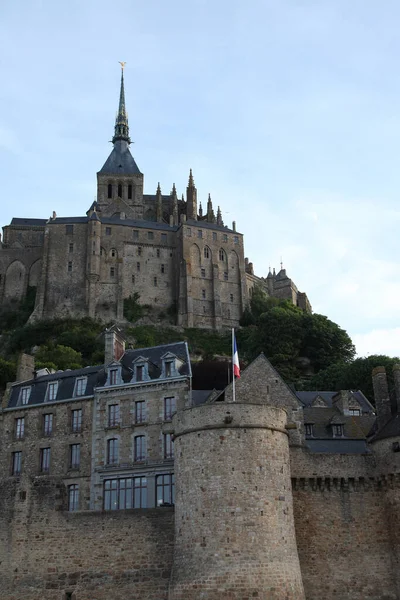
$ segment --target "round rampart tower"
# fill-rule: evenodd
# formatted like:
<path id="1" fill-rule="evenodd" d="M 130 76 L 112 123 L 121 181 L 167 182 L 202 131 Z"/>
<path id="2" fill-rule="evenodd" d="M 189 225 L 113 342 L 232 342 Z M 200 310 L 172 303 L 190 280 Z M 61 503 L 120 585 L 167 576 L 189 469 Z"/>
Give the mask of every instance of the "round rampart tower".
<path id="1" fill-rule="evenodd" d="M 175 554 L 170 586 L 169 600 L 242 600 L 254 598 L 261 600 L 304 600 L 304 595 L 295 536 L 290 475 L 288 436 L 285 429 L 287 418 L 285 410 L 261 404 L 221 402 L 182 410 L 174 417 L 175 439 L 175 469 L 177 482 L 175 516 Z"/>

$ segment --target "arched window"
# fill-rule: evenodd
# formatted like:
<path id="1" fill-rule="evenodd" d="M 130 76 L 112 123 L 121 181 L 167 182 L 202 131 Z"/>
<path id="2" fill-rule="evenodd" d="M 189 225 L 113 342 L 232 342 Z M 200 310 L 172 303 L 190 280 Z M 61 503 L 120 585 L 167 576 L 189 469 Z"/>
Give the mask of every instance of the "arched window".
<path id="1" fill-rule="evenodd" d="M 219 260 L 221 261 L 225 261 L 226 259 L 225 251 L 222 249 L 220 249 L 219 252 Z"/>
<path id="2" fill-rule="evenodd" d="M 208 259 L 209 257 L 210 259 L 210 248 L 207 246 L 205 246 L 204 249 L 204 258 Z"/>
<path id="3" fill-rule="evenodd" d="M 129 184 L 128 187 L 128 199 L 132 199 L 132 184 Z"/>
<path id="4" fill-rule="evenodd" d="M 118 184 L 118 197 L 122 198 L 122 184 Z"/>
<path id="5" fill-rule="evenodd" d="M 110 182 L 108 185 L 108 198 L 112 198 L 112 185 Z"/>
<path id="6" fill-rule="evenodd" d="M 117 257 L 117 253 L 116 248 L 115 250 L 114 248 L 110 250 L 110 256 L 113 258 Z"/>
<path id="7" fill-rule="evenodd" d="M 116 438 L 112 438 L 107 441 L 107 462 L 109 465 L 118 463 L 118 439 Z"/>

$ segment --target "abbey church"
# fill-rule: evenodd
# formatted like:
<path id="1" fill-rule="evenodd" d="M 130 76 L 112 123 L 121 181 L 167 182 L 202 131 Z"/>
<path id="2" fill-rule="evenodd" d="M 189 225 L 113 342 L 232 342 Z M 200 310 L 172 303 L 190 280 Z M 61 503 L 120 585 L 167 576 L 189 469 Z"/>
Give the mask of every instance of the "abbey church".
<path id="1" fill-rule="evenodd" d="M 67 317 L 90 317 L 108 321 L 124 321 L 124 300 L 137 293 L 142 304 L 148 304 L 161 312 L 168 310 L 176 316 L 176 324 L 187 327 L 200 327 L 217 329 L 237 326 L 255 285 L 260 285 L 268 295 L 289 300 L 304 310 L 312 311 L 306 294 L 300 292 L 282 267 L 278 273 L 270 272 L 265 278 L 254 275 L 252 263 L 245 259 L 243 235 L 237 231 L 235 221 L 229 227 L 224 224 L 220 207 L 216 211 L 209 195 L 204 209 L 198 199 L 192 170 L 189 175 L 186 196 L 179 196 L 174 183 L 168 195 L 163 194 L 159 184 L 155 194 L 144 194 L 144 177 L 130 151 L 131 142 L 125 101 L 124 74 L 122 69 L 119 104 L 112 141 L 113 149 L 97 176 L 97 197 L 84 216 L 60 217 L 54 212 L 50 219 L 13 218 L 10 224 L 3 228 L 3 238 L 0 244 L 0 305 L 12 304 L 24 298 L 30 288 L 36 288 L 36 300 L 31 320 Z"/>

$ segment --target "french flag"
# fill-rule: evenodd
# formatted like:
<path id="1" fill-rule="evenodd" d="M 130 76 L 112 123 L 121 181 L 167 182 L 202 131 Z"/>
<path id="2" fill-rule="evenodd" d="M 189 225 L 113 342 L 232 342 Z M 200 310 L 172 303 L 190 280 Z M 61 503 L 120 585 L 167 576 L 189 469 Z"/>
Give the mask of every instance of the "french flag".
<path id="1" fill-rule="evenodd" d="M 233 375 L 236 377 L 240 378 L 240 368 L 238 354 L 237 348 L 236 339 L 234 332 L 233 333 Z"/>

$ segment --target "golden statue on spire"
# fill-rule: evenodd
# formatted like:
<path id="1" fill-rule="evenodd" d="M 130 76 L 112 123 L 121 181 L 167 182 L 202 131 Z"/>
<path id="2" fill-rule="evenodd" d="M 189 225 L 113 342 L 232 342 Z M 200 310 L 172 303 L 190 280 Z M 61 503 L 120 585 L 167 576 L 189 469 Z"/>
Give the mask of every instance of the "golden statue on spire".
<path id="1" fill-rule="evenodd" d="M 121 66 L 121 67 L 123 71 L 126 64 L 126 61 L 118 61 Z"/>

